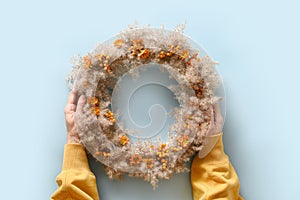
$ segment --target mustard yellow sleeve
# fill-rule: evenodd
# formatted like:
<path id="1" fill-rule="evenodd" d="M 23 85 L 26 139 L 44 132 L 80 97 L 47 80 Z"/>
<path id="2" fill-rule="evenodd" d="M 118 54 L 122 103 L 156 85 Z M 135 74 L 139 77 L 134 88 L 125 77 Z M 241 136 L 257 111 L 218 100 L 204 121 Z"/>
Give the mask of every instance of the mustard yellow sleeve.
<path id="1" fill-rule="evenodd" d="M 194 200 L 211 200 L 215 199 L 222 200 L 240 200 L 244 199 L 239 195 L 239 189 L 240 185 L 238 177 L 235 171 L 223 149 L 222 134 L 217 135 L 211 137 L 219 137 L 217 143 L 209 154 L 205 157 L 201 159 L 197 156 L 194 158 L 191 169 L 191 181 L 193 193 Z"/>
<path id="2" fill-rule="evenodd" d="M 89 167 L 87 157 L 84 148 L 81 144 L 66 144 L 64 148 L 64 158 L 63 165 L 61 173 L 57 176 L 56 181 L 59 187 L 51 196 L 51 200 L 99 200 L 96 182 L 96 179 L 94 175 L 91 171 Z"/>

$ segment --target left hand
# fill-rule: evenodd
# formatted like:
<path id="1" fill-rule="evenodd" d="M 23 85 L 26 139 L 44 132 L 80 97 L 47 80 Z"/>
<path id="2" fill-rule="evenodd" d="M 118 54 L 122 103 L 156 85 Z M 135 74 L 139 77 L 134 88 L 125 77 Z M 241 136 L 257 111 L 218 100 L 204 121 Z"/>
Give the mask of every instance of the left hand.
<path id="1" fill-rule="evenodd" d="M 76 91 L 71 91 L 73 92 L 70 92 L 64 111 L 65 115 L 66 126 L 67 130 L 67 143 L 79 143 L 80 141 L 78 133 L 76 129 L 75 122 L 74 117 L 75 119 L 75 113 L 77 109 L 82 110 L 83 107 L 86 101 L 86 100 L 85 96 L 81 95 L 78 99 L 78 95 Z"/>

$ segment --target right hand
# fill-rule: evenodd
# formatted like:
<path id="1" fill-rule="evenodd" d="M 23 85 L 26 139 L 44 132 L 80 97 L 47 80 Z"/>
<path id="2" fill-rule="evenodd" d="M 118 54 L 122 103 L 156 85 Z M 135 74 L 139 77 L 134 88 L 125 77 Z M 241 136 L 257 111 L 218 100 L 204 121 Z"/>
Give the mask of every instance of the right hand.
<path id="1" fill-rule="evenodd" d="M 198 153 L 198 157 L 200 158 L 204 158 L 214 147 L 218 140 L 221 136 L 222 132 L 223 118 L 220 111 L 218 104 L 213 104 L 215 105 L 211 105 L 210 109 L 211 115 L 210 128 L 209 126 L 208 132 L 205 138 L 205 141 L 204 146 Z"/>
<path id="2" fill-rule="evenodd" d="M 208 131 L 207 136 L 210 136 L 218 134 L 222 132 L 223 118 L 220 111 L 219 105 L 217 103 L 213 105 L 211 105 L 210 110 L 211 114 L 210 127 Z"/>

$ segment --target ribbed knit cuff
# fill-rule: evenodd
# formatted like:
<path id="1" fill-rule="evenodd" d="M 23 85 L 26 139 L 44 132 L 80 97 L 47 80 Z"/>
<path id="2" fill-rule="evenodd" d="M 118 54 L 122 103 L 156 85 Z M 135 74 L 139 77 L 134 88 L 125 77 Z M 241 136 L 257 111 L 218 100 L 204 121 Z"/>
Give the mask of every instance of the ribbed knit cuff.
<path id="1" fill-rule="evenodd" d="M 77 144 L 73 143 L 71 144 L 66 144 L 64 147 L 64 159 L 63 164 L 62 171 L 72 170 L 77 171 L 81 171 L 85 170 L 86 171 L 90 171 L 86 153 L 82 144 Z"/>

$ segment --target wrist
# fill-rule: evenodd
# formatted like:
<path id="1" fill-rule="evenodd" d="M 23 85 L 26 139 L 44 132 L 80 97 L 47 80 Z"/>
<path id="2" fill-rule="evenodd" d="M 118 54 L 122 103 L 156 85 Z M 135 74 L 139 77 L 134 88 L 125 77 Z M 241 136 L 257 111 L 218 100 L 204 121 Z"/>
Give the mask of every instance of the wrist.
<path id="1" fill-rule="evenodd" d="M 222 132 L 217 134 L 211 135 L 209 135 L 205 137 L 204 147 L 198 152 L 198 157 L 201 159 L 205 157 L 212 151 L 220 137 L 222 137 Z"/>
<path id="2" fill-rule="evenodd" d="M 200 160 L 203 162 L 204 162 L 208 164 L 216 164 L 221 163 L 228 162 L 228 158 L 224 151 L 222 136 L 224 134 L 222 133 L 218 135 L 218 138 L 215 144 L 211 150 L 205 157 Z"/>
<path id="3" fill-rule="evenodd" d="M 80 140 L 78 136 L 69 134 L 67 135 L 67 139 L 66 143 L 69 144 L 73 144 L 71 143 L 75 144 L 73 143 L 77 144 L 80 144 Z"/>

